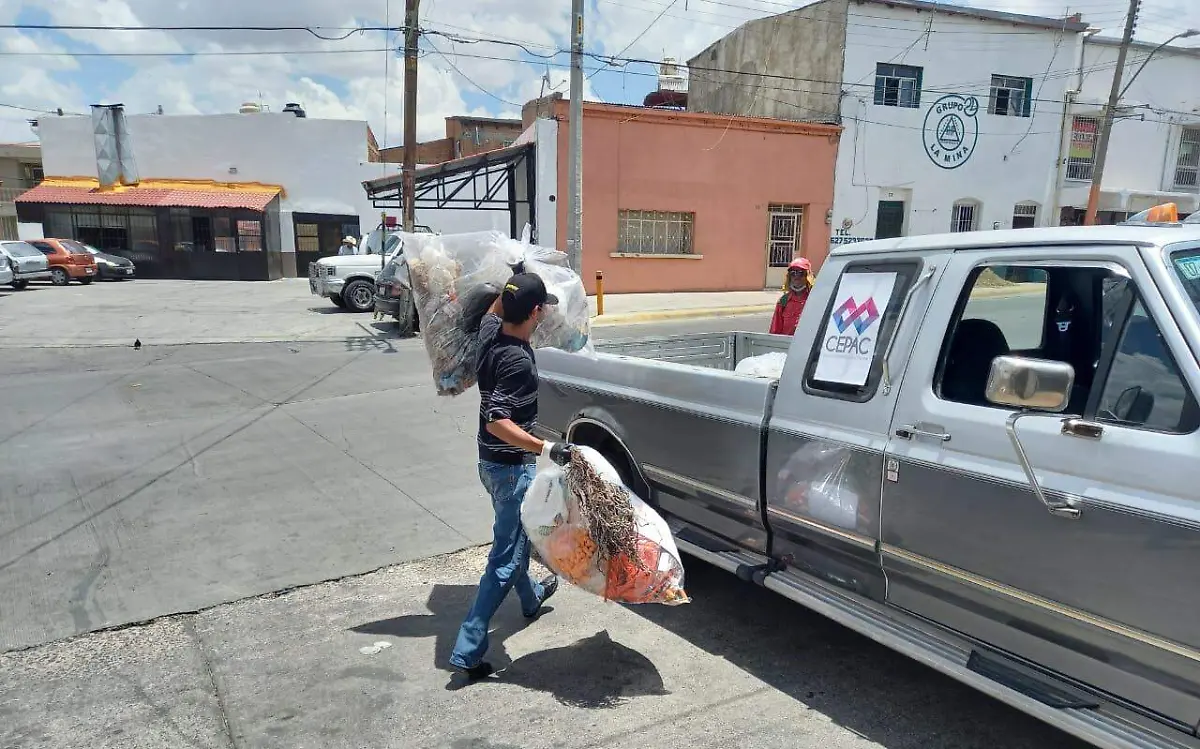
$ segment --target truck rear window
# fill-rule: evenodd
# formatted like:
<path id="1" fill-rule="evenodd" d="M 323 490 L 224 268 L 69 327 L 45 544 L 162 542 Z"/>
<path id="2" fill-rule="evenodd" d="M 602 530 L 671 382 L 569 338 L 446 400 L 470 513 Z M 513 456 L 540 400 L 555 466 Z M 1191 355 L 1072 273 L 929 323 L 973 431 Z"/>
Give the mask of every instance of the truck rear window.
<path id="1" fill-rule="evenodd" d="M 882 376 L 882 360 L 889 341 L 894 333 L 905 298 L 921 267 L 920 261 L 891 261 L 849 264 L 843 271 L 832 299 L 824 314 L 824 320 L 810 355 L 805 374 L 804 387 L 809 393 L 859 402 L 870 401 Z"/>

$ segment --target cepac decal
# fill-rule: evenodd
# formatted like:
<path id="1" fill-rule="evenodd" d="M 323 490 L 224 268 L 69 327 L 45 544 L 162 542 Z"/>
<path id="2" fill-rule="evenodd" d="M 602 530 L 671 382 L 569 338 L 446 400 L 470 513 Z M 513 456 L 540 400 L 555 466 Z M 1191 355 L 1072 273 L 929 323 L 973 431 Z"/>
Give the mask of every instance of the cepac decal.
<path id="1" fill-rule="evenodd" d="M 959 168 L 970 159 L 978 143 L 979 130 L 978 123 L 979 102 L 975 97 L 950 94 L 937 99 L 927 111 L 922 130 L 924 148 L 931 161 L 939 167 L 947 170 Z"/>
<path id="2" fill-rule="evenodd" d="M 839 281 L 834 303 L 824 328 L 813 378 L 818 381 L 862 386 L 866 384 L 876 353 L 876 346 L 882 324 L 882 312 L 886 310 L 893 294 L 897 273 L 845 273 Z"/>
<path id="3" fill-rule="evenodd" d="M 880 317 L 873 297 L 858 306 L 853 297 L 849 297 L 839 308 L 834 311 L 832 319 L 839 333 L 843 333 L 852 324 L 860 336 Z"/>

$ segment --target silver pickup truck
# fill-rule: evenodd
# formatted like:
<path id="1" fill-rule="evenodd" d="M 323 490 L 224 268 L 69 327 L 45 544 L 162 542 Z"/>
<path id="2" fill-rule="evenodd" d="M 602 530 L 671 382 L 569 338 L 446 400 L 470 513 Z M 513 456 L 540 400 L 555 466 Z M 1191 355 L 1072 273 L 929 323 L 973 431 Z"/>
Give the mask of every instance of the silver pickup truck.
<path id="1" fill-rule="evenodd" d="M 1200 225 L 1032 229 L 890 239 L 836 247 L 823 267 L 793 339 L 751 334 L 679 337 L 610 344 L 593 357 L 539 350 L 541 432 L 595 447 L 611 459 L 627 483 L 667 517 L 683 551 L 770 589 L 1095 745 L 1106 747 L 1200 747 L 1200 363 Z M 745 357 L 787 349 L 780 378 L 745 377 L 731 370 Z"/>

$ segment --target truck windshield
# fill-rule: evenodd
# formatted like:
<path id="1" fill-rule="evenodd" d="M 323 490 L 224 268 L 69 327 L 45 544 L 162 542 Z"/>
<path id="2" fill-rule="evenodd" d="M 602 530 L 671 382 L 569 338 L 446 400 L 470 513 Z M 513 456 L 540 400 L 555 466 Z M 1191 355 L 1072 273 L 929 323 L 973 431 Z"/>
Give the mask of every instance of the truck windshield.
<path id="1" fill-rule="evenodd" d="M 1189 298 L 1199 314 L 1200 312 L 1200 250 L 1190 250 L 1175 253 L 1171 255 L 1172 264 Z"/>

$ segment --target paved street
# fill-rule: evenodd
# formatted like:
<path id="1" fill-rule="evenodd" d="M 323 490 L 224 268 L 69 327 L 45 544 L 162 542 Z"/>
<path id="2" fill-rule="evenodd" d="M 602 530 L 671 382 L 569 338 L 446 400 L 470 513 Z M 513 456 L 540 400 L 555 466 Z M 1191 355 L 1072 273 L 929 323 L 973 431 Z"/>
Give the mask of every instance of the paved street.
<path id="1" fill-rule="evenodd" d="M 478 549 L 400 566 L 362 577 L 251 600 L 0 658 L 0 746 L 118 748 L 132 747 L 279 748 L 530 749 L 545 747 L 676 747 L 957 749 L 1082 748 L 1055 731 L 779 597 L 699 563 L 689 563 L 687 585 L 696 602 L 679 608 L 620 606 L 565 588 L 540 620 L 528 626 L 511 600 L 496 619 L 492 654 L 501 673 L 485 682 L 467 686 L 444 665 L 462 614 L 469 603 L 486 550 Z"/>
<path id="2" fill-rule="evenodd" d="M 179 294 L 178 306 L 236 342 L 186 345 L 44 347 L 15 329 L 36 328 L 7 297 L 0 343 L 0 591 L 0 711 L 0 747 L 506 747 L 595 746 L 1009 747 L 1070 746 L 1064 737 L 763 590 L 692 561 L 687 568 L 694 604 L 676 609 L 608 605 L 571 589 L 559 594 L 552 613 L 528 628 L 511 606 L 497 622 L 499 678 L 465 689 L 444 670 L 445 656 L 483 564 L 491 519 L 473 468 L 474 397 L 434 397 L 421 341 L 400 340 L 365 316 L 307 310 L 331 329 L 282 343 L 253 342 L 273 318 L 260 303 L 223 316 L 195 292 Z M 768 327 L 766 315 L 599 328 L 601 338 Z M 87 322 L 90 311 L 63 298 L 59 315 Z M 153 324 L 168 334 L 179 312 L 167 310 Z M 66 639 L 92 631 L 146 620 L 152 623 Z M 118 318 L 98 305 L 103 326 Z"/>

